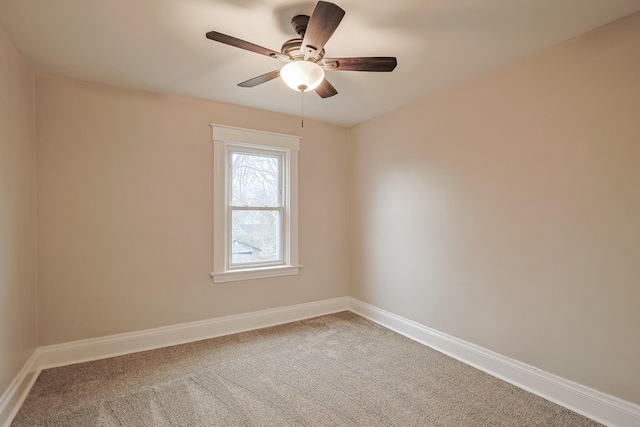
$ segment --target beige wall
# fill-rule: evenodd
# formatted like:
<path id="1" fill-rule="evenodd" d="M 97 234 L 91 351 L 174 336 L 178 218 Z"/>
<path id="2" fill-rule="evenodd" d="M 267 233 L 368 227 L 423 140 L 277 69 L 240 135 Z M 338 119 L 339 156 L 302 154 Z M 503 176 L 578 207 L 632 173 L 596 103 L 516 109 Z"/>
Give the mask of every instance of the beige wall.
<path id="1" fill-rule="evenodd" d="M 36 348 L 35 234 L 35 173 L 33 119 L 33 75 L 4 30 L 0 26 L 0 397 Z"/>
<path id="2" fill-rule="evenodd" d="M 640 39 L 640 13 L 623 20 L 353 128 L 350 135 L 352 259 L 351 282 L 354 297 L 488 349 L 630 401 L 640 404 Z"/>
<path id="3" fill-rule="evenodd" d="M 39 345 L 45 345 L 144 329 L 348 295 L 347 130 L 306 120 L 302 130 L 299 118 L 209 102 L 83 83 L 46 76 L 36 76 L 36 108 L 37 173 Z M 209 275 L 212 270 L 212 232 L 213 146 L 210 122 L 302 136 L 300 163 L 299 230 L 301 273 L 297 276 L 213 285 Z"/>

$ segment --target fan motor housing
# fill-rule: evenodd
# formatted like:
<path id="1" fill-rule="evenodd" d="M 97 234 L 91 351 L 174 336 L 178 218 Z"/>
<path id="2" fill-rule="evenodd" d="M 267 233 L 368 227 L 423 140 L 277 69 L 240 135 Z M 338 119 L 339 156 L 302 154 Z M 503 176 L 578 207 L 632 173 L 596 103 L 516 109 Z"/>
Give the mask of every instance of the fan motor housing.
<path id="1" fill-rule="evenodd" d="M 286 55 L 292 59 L 304 58 L 304 53 L 300 50 L 303 40 L 302 38 L 294 38 L 286 41 L 282 44 L 281 52 Z M 312 61 L 317 62 L 321 61 L 324 56 L 324 48 L 319 54 L 317 60 L 312 57 L 308 59 Z"/>

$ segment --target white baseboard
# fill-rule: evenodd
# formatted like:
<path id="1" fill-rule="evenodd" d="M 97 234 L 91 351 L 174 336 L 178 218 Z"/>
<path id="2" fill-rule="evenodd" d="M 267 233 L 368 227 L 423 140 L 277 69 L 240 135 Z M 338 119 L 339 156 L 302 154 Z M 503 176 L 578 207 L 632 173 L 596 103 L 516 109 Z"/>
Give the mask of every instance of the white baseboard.
<path id="1" fill-rule="evenodd" d="M 350 297 L 342 297 L 309 303 L 221 317 L 202 321 L 181 324 L 128 333 L 41 347 L 36 350 L 0 400 L 0 427 L 8 427 L 23 402 L 41 370 L 54 367 L 101 359 L 197 341 L 291 322 L 342 311 L 349 310 Z"/>
<path id="2" fill-rule="evenodd" d="M 38 350 L 36 349 L 26 362 L 21 370 L 12 381 L 9 387 L 0 398 L 0 426 L 4 427 L 8 427 L 26 397 L 37 377 L 37 370 L 36 366 L 37 362 Z"/>
<path id="3" fill-rule="evenodd" d="M 163 327 L 134 332 L 47 346 L 39 348 L 38 367 L 43 369 L 100 359 L 176 345 L 282 324 L 341 311 L 348 310 L 350 297 L 338 298 L 259 311 Z"/>
<path id="4" fill-rule="evenodd" d="M 218 318 L 128 333 L 37 348 L 0 400 L 0 427 L 8 427 L 42 369 L 73 364 L 175 345 L 277 325 L 345 310 L 349 310 L 419 342 L 546 399 L 607 425 L 623 427 L 640 426 L 640 407 L 609 395 L 583 386 L 435 330 L 349 297 L 333 299 Z"/>
<path id="5" fill-rule="evenodd" d="M 546 372 L 446 334 L 355 299 L 351 298 L 350 310 L 381 325 L 437 350 L 465 363 L 506 381 L 516 386 L 606 425 L 624 427 L 640 426 L 640 406 L 628 402 Z"/>

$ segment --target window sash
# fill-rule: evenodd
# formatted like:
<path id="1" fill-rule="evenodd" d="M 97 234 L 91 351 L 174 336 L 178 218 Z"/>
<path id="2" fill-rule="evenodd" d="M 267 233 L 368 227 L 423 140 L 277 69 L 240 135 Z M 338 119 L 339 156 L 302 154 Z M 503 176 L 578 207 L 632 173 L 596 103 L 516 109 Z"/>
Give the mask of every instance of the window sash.
<path id="1" fill-rule="evenodd" d="M 285 219 L 286 212 L 284 207 L 243 207 L 229 206 L 227 212 L 227 224 L 230 225 L 226 227 L 227 237 L 227 248 L 226 265 L 228 270 L 233 270 L 260 267 L 283 265 L 286 264 L 286 250 L 287 246 L 285 241 L 286 235 Z M 273 211 L 279 213 L 278 217 L 279 219 L 276 225 L 276 259 L 272 260 L 259 261 L 259 260 L 244 262 L 233 262 L 233 240 L 232 220 L 234 211 Z"/>
<path id="2" fill-rule="evenodd" d="M 226 206 L 233 206 L 232 203 L 234 194 L 233 189 L 233 158 L 234 154 L 245 155 L 260 157 L 269 157 L 278 159 L 277 178 L 277 202 L 276 206 L 247 205 L 253 207 L 282 207 L 286 206 L 286 200 L 284 199 L 286 192 L 285 190 L 286 180 L 285 172 L 288 166 L 286 152 L 280 150 L 268 149 L 261 149 L 253 147 L 241 146 L 237 146 L 232 144 L 228 144 L 228 151 L 227 155 L 228 169 L 227 183 L 228 185 L 226 201 Z"/>
<path id="3" fill-rule="evenodd" d="M 260 267 L 283 265 L 287 262 L 288 246 L 286 240 L 286 210 L 287 202 L 285 197 L 286 179 L 285 172 L 288 166 L 286 152 L 274 149 L 262 149 L 254 147 L 240 146 L 233 144 L 227 144 L 227 187 L 225 204 L 227 208 L 226 228 L 227 239 L 225 263 L 227 270 L 235 270 Z M 233 160 L 234 154 L 249 155 L 260 157 L 267 157 L 276 158 L 278 162 L 277 173 L 277 206 L 261 206 L 257 205 L 237 206 L 232 204 L 234 179 L 233 174 Z M 273 211 L 279 213 L 276 228 L 276 259 L 272 260 L 239 262 L 233 262 L 233 211 Z"/>

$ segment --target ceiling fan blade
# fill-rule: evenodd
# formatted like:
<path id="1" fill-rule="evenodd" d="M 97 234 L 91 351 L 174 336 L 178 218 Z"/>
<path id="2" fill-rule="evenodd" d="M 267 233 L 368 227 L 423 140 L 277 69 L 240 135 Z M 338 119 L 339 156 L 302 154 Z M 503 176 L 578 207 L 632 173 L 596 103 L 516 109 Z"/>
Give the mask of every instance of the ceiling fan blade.
<path id="1" fill-rule="evenodd" d="M 353 57 L 351 58 L 325 58 L 323 62 L 325 70 L 356 71 L 383 72 L 391 72 L 397 67 L 397 59 L 394 57 Z"/>
<path id="2" fill-rule="evenodd" d="M 238 84 L 238 86 L 243 87 L 254 87 L 263 83 L 265 83 L 276 78 L 280 75 L 280 70 L 275 70 L 264 74 L 245 81 Z"/>
<path id="3" fill-rule="evenodd" d="M 260 54 L 278 59 L 284 59 L 289 60 L 287 57 L 280 53 L 272 50 L 237 38 L 214 31 L 206 32 L 206 37 L 211 40 L 250 51 Z"/>
<path id="4" fill-rule="evenodd" d="M 331 97 L 337 94 L 338 93 L 337 91 L 331 83 L 325 78 L 315 90 L 317 92 L 320 97 L 325 98 Z"/>
<path id="5" fill-rule="evenodd" d="M 301 51 L 305 54 L 305 59 L 311 57 L 317 59 L 325 44 L 334 32 L 345 15 L 345 11 L 338 6 L 332 3 L 323 1 L 319 1 L 316 6 L 309 20 L 305 33 L 301 47 Z"/>

